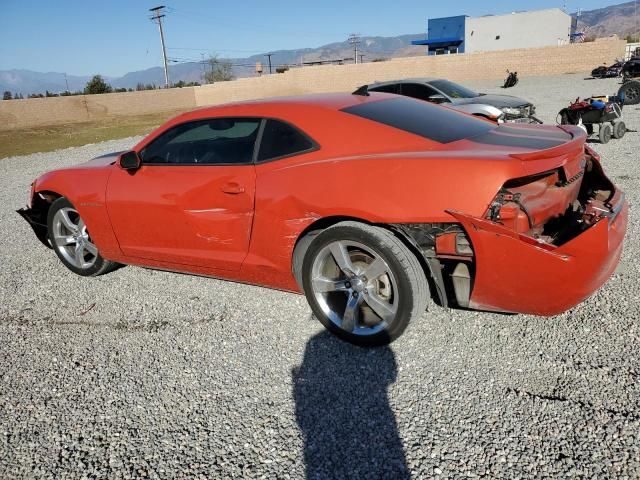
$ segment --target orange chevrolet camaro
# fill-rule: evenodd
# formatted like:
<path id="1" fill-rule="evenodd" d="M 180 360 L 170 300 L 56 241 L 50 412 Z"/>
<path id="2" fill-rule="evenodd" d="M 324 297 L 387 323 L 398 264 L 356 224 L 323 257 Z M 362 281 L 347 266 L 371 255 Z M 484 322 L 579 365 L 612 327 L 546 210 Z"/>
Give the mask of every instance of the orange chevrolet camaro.
<path id="1" fill-rule="evenodd" d="M 65 266 L 79 275 L 95 277 L 122 263 L 209 276 L 304 293 L 316 317 L 330 330 L 349 342 L 362 345 L 383 345 L 398 337 L 412 320 L 424 314 L 429 298 L 445 307 L 553 315 L 573 307 L 603 285 L 620 260 L 629 209 L 623 195 L 604 174 L 598 155 L 587 146 L 582 129 L 571 126 L 498 125 L 437 105 L 405 97 L 362 91 L 351 94 L 315 95 L 230 104 L 196 110 L 168 121 L 128 152 L 106 155 L 74 167 L 47 172 L 33 182 L 29 206 L 19 211 L 43 243 L 52 248 Z"/>

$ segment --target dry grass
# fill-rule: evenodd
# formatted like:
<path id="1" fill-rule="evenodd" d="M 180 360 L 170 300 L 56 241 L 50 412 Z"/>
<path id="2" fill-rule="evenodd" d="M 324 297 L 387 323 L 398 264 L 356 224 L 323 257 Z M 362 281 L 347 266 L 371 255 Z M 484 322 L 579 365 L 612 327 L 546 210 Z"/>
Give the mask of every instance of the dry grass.
<path id="1" fill-rule="evenodd" d="M 146 115 L 107 117 L 96 121 L 21 129 L 0 131 L 0 159 L 11 156 L 51 151 L 64 148 L 84 145 L 112 139 L 124 138 L 148 133 L 168 119 L 183 111 L 173 111 Z"/>

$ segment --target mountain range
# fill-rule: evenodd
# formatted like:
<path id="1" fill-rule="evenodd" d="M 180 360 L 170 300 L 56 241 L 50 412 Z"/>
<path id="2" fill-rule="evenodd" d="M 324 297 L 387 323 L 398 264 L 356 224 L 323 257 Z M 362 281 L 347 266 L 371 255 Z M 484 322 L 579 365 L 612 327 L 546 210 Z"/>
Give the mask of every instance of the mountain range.
<path id="1" fill-rule="evenodd" d="M 0 92 L 8 91 L 25 95 L 32 93 L 75 91 L 82 90 L 92 75 L 77 76 L 54 72 L 37 72 L 25 70 L 0 71 Z M 640 32 L 634 1 L 594 10 L 581 12 L 578 22 L 580 28 L 587 27 L 587 36 L 604 36 L 615 34 L 623 37 L 629 34 L 636 35 Z M 424 47 L 412 46 L 410 41 L 425 37 L 424 33 L 389 37 L 371 36 L 362 37 L 358 53 L 364 55 L 364 61 L 387 58 L 424 55 Z M 353 47 L 348 41 L 341 41 L 314 48 L 293 49 L 270 52 L 274 71 L 277 66 L 353 58 L 354 54 Z M 164 74 L 161 66 L 143 70 L 130 72 L 120 77 L 103 77 L 115 88 L 135 88 L 138 83 L 164 85 Z M 201 62 L 184 62 L 169 65 L 171 82 L 202 82 L 203 66 Z M 264 72 L 268 72 L 268 61 L 264 54 L 260 54 L 247 57 L 224 59 L 233 64 L 233 72 L 236 77 L 254 76 L 256 62 L 262 63 Z"/>
<path id="2" fill-rule="evenodd" d="M 578 18 L 578 29 L 586 28 L 586 37 L 601 37 L 616 34 L 622 39 L 629 35 L 637 37 L 640 33 L 640 6 L 634 1 L 624 3 L 610 6 L 598 9 L 582 12 Z"/>

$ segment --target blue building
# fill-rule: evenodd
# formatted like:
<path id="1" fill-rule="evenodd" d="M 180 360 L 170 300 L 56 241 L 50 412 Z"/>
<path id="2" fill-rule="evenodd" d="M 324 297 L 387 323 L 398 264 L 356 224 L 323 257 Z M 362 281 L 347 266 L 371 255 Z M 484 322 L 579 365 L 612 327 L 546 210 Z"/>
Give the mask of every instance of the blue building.
<path id="1" fill-rule="evenodd" d="M 431 19 L 428 20 L 427 39 L 412 41 L 412 45 L 424 45 L 428 47 L 426 55 L 464 53 L 465 49 L 465 28 L 467 15 Z"/>
<path id="2" fill-rule="evenodd" d="M 465 15 L 432 19 L 428 19 L 427 39 L 412 41 L 413 45 L 427 45 L 427 55 L 454 54 L 511 49 L 530 48 L 568 44 L 571 31 L 571 17 L 560 9 L 554 8 L 545 10 L 514 12 L 504 15 L 488 15 L 480 17 L 470 17 Z"/>

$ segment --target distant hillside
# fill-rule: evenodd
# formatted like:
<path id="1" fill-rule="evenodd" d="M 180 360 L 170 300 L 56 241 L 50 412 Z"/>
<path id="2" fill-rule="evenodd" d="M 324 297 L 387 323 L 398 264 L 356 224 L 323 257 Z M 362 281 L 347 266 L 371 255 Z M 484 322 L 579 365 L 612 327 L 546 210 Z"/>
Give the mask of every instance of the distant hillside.
<path id="1" fill-rule="evenodd" d="M 13 93 L 21 93 L 25 96 L 30 93 L 45 93 L 47 90 L 54 93 L 65 91 L 67 82 L 71 91 L 78 90 L 82 90 L 92 76 L 76 76 L 68 75 L 65 82 L 65 73 L 49 72 L 45 73 L 26 70 L 9 70 L 7 71 L 0 71 L 0 92 L 9 91 Z"/>
<path id="2" fill-rule="evenodd" d="M 66 90 L 64 74 L 51 72 L 43 73 L 24 70 L 0 71 L 0 93 L 6 90 L 25 95 L 32 93 L 43 93 L 47 90 L 57 93 Z M 364 55 L 364 62 L 379 58 L 389 58 L 399 56 L 424 55 L 424 47 L 411 46 L 411 40 L 425 37 L 423 33 L 393 37 L 363 37 L 359 52 Z M 353 47 L 346 41 L 328 44 L 317 48 L 308 48 L 276 51 L 272 51 L 272 64 L 274 68 L 279 65 L 297 65 L 303 62 L 325 61 L 353 57 Z M 162 66 L 158 66 L 145 70 L 130 72 L 120 77 L 113 78 L 105 77 L 114 88 L 135 88 L 138 83 L 164 85 L 164 74 Z M 171 82 L 176 82 L 182 80 L 186 82 L 202 81 L 202 64 L 187 62 L 169 65 Z M 225 59 L 234 64 L 234 73 L 236 77 L 255 76 L 255 62 L 262 62 L 265 73 L 268 68 L 267 60 L 263 53 L 249 57 Z M 68 76 L 69 89 L 73 91 L 82 90 L 92 75 L 86 76 Z"/>
<path id="3" fill-rule="evenodd" d="M 637 16 L 635 1 L 625 3 L 606 7 L 594 10 L 582 12 L 578 24 L 579 28 L 587 27 L 587 36 L 607 36 L 615 34 L 622 38 L 628 35 L 636 36 L 640 34 L 640 5 L 638 5 Z"/>

